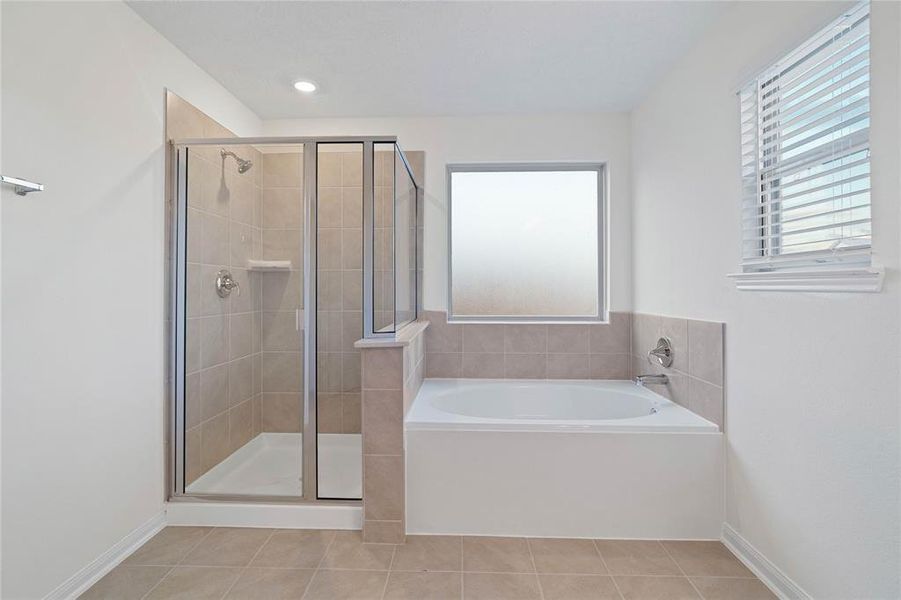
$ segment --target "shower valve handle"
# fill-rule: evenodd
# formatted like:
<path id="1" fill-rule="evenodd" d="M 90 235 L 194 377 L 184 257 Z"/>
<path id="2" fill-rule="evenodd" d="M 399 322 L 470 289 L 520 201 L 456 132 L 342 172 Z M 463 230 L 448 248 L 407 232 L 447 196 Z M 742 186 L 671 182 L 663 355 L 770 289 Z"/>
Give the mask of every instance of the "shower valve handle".
<path id="1" fill-rule="evenodd" d="M 673 361 L 673 350 L 671 342 L 667 337 L 659 337 L 656 347 L 651 350 L 647 353 L 648 360 L 656 363 L 659 365 L 667 368 L 671 366 Z"/>
<path id="2" fill-rule="evenodd" d="M 240 295 L 240 286 L 234 279 L 228 270 L 223 269 L 217 273 L 216 286 L 216 290 L 219 297 L 224 298 L 228 297 L 231 293 L 233 289 L 237 289 L 237 295 Z"/>

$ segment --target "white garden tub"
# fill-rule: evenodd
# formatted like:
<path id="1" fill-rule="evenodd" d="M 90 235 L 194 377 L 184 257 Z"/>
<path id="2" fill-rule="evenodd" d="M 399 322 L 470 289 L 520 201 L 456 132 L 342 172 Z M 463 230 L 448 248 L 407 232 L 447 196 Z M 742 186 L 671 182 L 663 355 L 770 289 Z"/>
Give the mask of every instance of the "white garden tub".
<path id="1" fill-rule="evenodd" d="M 717 426 L 659 395 L 627 381 L 563 381 L 430 379 L 424 382 L 405 421 L 407 477 L 407 529 L 409 533 L 671 539 L 719 539 L 723 518 L 722 463 L 722 437 Z"/>

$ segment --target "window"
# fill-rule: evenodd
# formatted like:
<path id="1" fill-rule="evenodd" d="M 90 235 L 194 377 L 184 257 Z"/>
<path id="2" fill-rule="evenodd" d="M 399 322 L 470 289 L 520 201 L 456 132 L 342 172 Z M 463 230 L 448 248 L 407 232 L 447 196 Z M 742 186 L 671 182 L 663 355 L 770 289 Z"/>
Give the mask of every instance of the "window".
<path id="1" fill-rule="evenodd" d="M 742 208 L 743 272 L 759 275 L 791 271 L 869 266 L 871 241 L 869 117 L 869 4 L 861 3 L 756 78 L 740 91 L 743 195 Z"/>
<path id="2" fill-rule="evenodd" d="M 452 165 L 448 167 L 449 215 L 449 317 L 453 320 L 529 321 L 587 321 L 603 319 L 604 170 L 602 165 Z"/>

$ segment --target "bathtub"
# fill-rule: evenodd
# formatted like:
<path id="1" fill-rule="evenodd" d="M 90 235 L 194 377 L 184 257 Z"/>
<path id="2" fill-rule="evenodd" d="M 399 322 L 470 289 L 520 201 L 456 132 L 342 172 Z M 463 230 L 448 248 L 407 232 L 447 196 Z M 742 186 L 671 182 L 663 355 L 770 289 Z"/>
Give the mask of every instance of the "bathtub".
<path id="1" fill-rule="evenodd" d="M 626 381 L 492 380 L 428 379 L 423 383 L 405 419 L 407 533 L 647 539 L 719 539 L 723 521 L 723 439 L 717 426 L 659 395 Z"/>

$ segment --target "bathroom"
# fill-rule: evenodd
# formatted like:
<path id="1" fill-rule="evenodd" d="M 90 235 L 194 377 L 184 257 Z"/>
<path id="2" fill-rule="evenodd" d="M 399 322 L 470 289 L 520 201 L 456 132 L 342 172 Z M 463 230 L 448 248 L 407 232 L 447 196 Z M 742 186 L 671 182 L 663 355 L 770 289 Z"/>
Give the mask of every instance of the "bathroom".
<path id="1" fill-rule="evenodd" d="M 38 598 L 635 598 L 901 598 L 901 208 L 901 4 L 894 2 L 266 2 L 16 2 L 0 1 L 0 208 L 0 476 L 2 480 L 0 598 Z"/>

